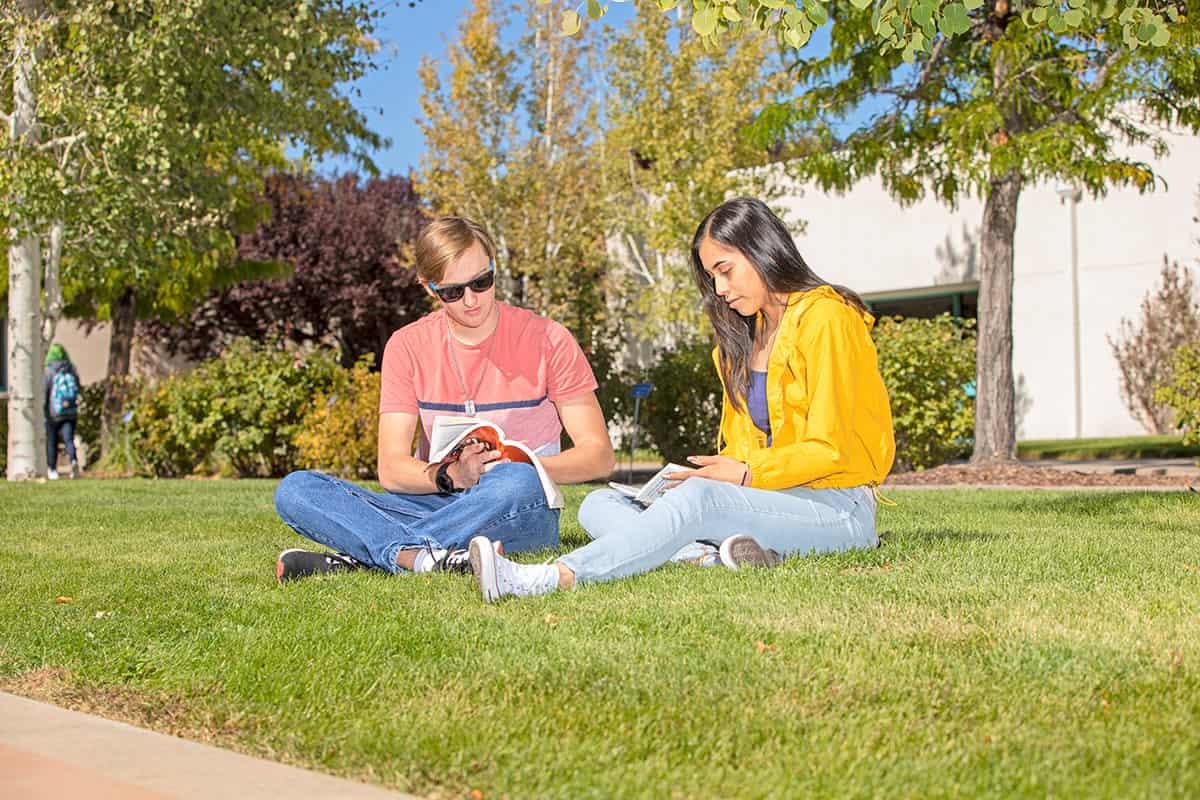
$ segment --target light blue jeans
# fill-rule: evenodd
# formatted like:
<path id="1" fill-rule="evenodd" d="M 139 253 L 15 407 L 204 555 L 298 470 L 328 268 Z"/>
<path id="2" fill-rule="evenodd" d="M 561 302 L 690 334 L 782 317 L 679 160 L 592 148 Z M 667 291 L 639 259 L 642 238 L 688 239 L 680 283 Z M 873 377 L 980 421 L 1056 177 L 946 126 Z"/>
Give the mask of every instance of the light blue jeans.
<path id="1" fill-rule="evenodd" d="M 535 470 L 527 464 L 503 463 L 483 474 L 475 486 L 460 494 L 399 494 L 369 491 L 349 482 L 314 471 L 293 472 L 284 478 L 275 492 L 277 514 L 297 533 L 341 553 L 348 554 L 360 563 L 395 573 L 400 571 L 395 559 L 400 550 L 427 546 L 451 549 L 465 547 L 472 536 L 481 535 L 502 542 L 507 553 L 556 547 L 559 542 L 559 511 L 550 508 Z"/>
<path id="2" fill-rule="evenodd" d="M 605 489 L 588 494 L 577 513 L 580 524 L 594 541 L 560 558 L 580 583 L 605 581 L 649 571 L 663 564 L 684 547 L 699 539 L 722 540 L 738 533 L 751 535 L 765 548 L 774 549 L 782 555 L 821 553 L 878 546 L 875 524 L 876 502 L 869 486 L 846 489 L 810 489 L 801 487 L 777 491 L 741 487 L 725 482 L 697 478 L 685 481 L 644 510 L 616 491 Z"/>

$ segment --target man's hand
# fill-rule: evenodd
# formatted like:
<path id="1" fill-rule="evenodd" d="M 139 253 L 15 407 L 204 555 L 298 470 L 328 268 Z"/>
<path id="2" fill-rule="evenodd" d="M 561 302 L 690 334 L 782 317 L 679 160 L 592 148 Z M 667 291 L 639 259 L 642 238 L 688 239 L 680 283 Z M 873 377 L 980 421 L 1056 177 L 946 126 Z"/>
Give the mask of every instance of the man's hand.
<path id="1" fill-rule="evenodd" d="M 737 485 L 749 485 L 750 479 L 748 467 L 745 463 L 726 456 L 688 456 L 687 462 L 697 465 L 697 469 L 684 472 L 677 472 L 664 476 L 669 480 L 681 482 L 693 478 L 706 478 L 731 483 Z"/>
<path id="2" fill-rule="evenodd" d="M 447 471 L 455 487 L 461 489 L 469 489 L 477 484 L 482 474 L 487 471 L 489 465 L 501 458 L 502 454 L 499 450 L 491 449 L 485 442 L 475 442 L 463 448 L 457 461 L 451 464 Z"/>

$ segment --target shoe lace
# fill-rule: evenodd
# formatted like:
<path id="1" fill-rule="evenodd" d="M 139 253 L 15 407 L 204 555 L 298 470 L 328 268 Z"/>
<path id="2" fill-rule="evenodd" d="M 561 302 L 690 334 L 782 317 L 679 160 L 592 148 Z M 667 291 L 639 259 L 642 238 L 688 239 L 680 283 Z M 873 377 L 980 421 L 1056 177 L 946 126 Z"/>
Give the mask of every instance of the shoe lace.
<path id="1" fill-rule="evenodd" d="M 352 570 L 360 569 L 363 565 L 351 556 L 344 553 L 339 552 L 337 553 L 324 553 L 327 563 L 331 566 L 335 566 L 339 565 L 347 569 Z"/>
<path id="2" fill-rule="evenodd" d="M 465 549 L 452 549 L 446 551 L 442 557 L 434 561 L 434 571 L 449 572 L 465 572 L 469 567 L 469 551 Z"/>

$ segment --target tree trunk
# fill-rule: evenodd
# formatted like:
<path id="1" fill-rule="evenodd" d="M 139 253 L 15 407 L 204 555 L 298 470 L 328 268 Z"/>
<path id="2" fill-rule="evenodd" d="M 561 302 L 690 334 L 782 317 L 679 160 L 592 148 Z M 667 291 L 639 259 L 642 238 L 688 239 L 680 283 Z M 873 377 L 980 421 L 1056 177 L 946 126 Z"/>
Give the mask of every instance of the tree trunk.
<path id="1" fill-rule="evenodd" d="M 45 256 L 44 288 L 45 300 L 42 323 L 42 344 L 44 352 L 53 341 L 56 331 L 57 322 L 61 317 L 64 303 L 60 277 L 61 254 L 65 230 L 65 226 L 62 220 L 57 220 L 52 223 L 49 235 L 49 249 Z"/>
<path id="2" fill-rule="evenodd" d="M 32 479 L 44 473 L 42 381 L 41 270 L 40 241 L 13 218 L 10 222 L 8 317 L 10 383 L 8 405 L 7 475 L 10 481 Z M 37 141 L 37 112 L 36 85 L 37 53 L 35 45 L 27 38 L 32 24 L 42 13 L 42 0 L 22 0 L 20 10 L 22 18 L 13 40 L 13 108 L 10 136 L 12 141 L 24 146 L 34 146 Z M 20 197 L 9 197 L 8 201 L 13 209 L 20 209 L 22 202 Z"/>
<path id="3" fill-rule="evenodd" d="M 10 378 L 8 408 L 7 478 L 11 481 L 34 479 L 44 473 L 44 447 L 43 390 L 40 365 L 44 357 L 41 348 L 40 302 L 41 264 L 39 241 L 36 236 L 28 235 L 14 241 L 8 250 L 9 276 L 8 299 L 8 325 Z"/>
<path id="4" fill-rule="evenodd" d="M 1016 456 L 1015 397 L 1012 358 L 1012 311 L 1014 242 L 1018 201 L 1022 186 L 1022 178 L 1015 170 L 991 182 L 985 204 L 980 242 L 981 268 L 978 316 L 977 357 L 977 388 L 975 414 L 975 442 L 971 463 L 1014 460 Z"/>
<path id="5" fill-rule="evenodd" d="M 107 453 L 115 431 L 112 427 L 122 413 L 126 394 L 125 382 L 117 379 L 127 378 L 130 373 L 132 345 L 136 322 L 136 292 L 131 288 L 127 288 L 113 305 L 110 316 L 111 332 L 101 426 L 102 449 Z"/>

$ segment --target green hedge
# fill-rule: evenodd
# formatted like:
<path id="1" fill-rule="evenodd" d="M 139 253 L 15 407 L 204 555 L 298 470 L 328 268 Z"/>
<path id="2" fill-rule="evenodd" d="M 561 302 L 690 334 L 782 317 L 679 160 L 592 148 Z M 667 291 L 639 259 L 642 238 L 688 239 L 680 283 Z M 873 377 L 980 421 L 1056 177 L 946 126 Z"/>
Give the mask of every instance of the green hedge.
<path id="1" fill-rule="evenodd" d="M 1183 444 L 1188 445 L 1200 445 L 1200 344 L 1192 343 L 1177 348 L 1173 355 L 1172 364 L 1172 381 L 1168 384 L 1157 388 L 1156 400 L 1170 406 L 1174 413 L 1176 426 L 1183 432 Z"/>
<path id="2" fill-rule="evenodd" d="M 0 441 L 3 445 L 0 449 L 0 476 L 6 476 L 7 443 L 8 439 L 7 399 L 0 399 Z M 4 357 L 1 353 L 0 357 Z"/>
<path id="3" fill-rule="evenodd" d="M 238 476 L 281 476 L 295 468 L 299 452 L 293 441 L 315 397 L 331 390 L 340 367 L 332 354 L 323 350 L 301 357 L 270 344 L 259 345 L 240 339 L 217 358 L 204 363 L 190 373 L 168 378 L 144 390 L 134 401 L 130 434 L 135 453 L 145 472 L 154 476 L 175 477 L 225 466 Z"/>
<path id="4" fill-rule="evenodd" d="M 944 314 L 931 319 L 909 318 L 881 318 L 872 333 L 878 350 L 880 372 L 888 391 L 895 429 L 897 450 L 895 471 L 929 468 L 970 454 L 973 447 L 974 399 L 965 388 L 975 382 L 975 321 L 960 319 Z"/>
<path id="5" fill-rule="evenodd" d="M 370 371 L 374 354 L 367 354 L 350 370 L 339 370 L 328 394 L 318 394 L 313 400 L 294 441 L 298 449 L 299 466 L 319 470 L 347 478 L 374 478 L 377 473 L 377 448 L 381 386 L 381 374 Z"/>

